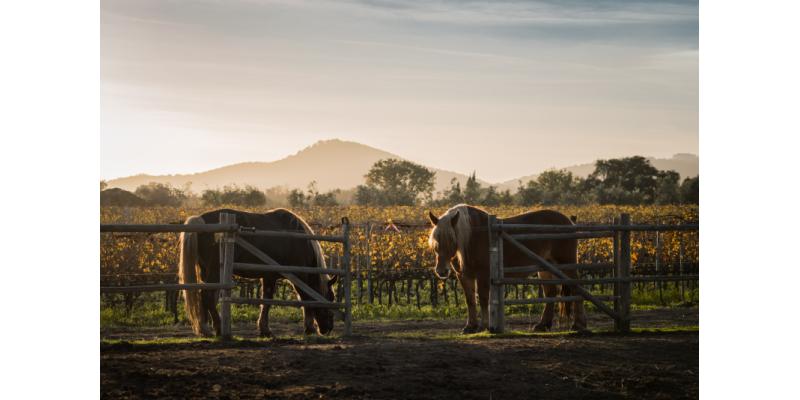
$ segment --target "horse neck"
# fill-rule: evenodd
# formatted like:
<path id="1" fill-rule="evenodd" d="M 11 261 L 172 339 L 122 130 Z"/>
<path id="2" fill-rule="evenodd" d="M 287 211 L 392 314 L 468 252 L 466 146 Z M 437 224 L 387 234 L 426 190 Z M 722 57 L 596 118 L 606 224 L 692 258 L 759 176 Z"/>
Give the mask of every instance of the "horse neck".
<path id="1" fill-rule="evenodd" d="M 471 264 L 483 262 L 482 257 L 488 244 L 488 213 L 480 209 L 470 206 L 468 208 L 470 220 L 470 235 L 464 256 L 466 264 L 461 268 L 472 268 Z"/>

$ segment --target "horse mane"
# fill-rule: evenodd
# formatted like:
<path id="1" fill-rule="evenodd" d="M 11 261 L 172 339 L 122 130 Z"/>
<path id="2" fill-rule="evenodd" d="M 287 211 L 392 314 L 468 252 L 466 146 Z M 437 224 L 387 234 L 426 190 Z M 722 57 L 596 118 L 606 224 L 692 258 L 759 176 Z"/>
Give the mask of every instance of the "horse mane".
<path id="1" fill-rule="evenodd" d="M 467 256 L 467 251 L 471 235 L 471 224 L 470 211 L 468 205 L 464 204 L 459 204 L 449 209 L 439 218 L 439 222 L 436 227 L 432 230 L 429 239 L 429 245 L 432 245 L 434 241 L 438 241 L 440 245 L 451 246 L 455 246 L 458 259 L 461 266 L 464 267 Z M 458 212 L 458 220 L 454 229 L 452 223 L 452 217 Z M 434 238 L 434 233 L 437 233 L 436 238 Z"/>

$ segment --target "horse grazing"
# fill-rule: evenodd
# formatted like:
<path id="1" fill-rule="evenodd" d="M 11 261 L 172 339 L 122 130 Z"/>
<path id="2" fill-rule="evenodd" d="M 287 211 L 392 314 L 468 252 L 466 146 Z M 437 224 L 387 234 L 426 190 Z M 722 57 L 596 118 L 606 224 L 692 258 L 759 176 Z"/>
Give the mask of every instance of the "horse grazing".
<path id="1" fill-rule="evenodd" d="M 468 312 L 467 323 L 462 333 L 472 333 L 488 328 L 488 305 L 490 286 L 489 242 L 487 229 L 488 223 L 488 212 L 475 207 L 462 204 L 453 207 L 439 218 L 429 211 L 429 219 L 433 226 L 429 238 L 429 246 L 436 254 L 435 274 L 441 279 L 446 279 L 452 270 L 459 280 L 464 291 Z M 560 239 L 558 240 L 525 240 L 521 241 L 526 247 L 554 264 L 574 264 L 577 259 L 577 239 Z M 573 225 L 571 219 L 556 211 L 545 210 L 530 212 L 501 220 L 509 224 L 536 224 Z M 572 304 L 564 303 L 561 307 L 561 316 L 567 318 L 574 314 L 573 330 L 586 331 L 586 317 L 582 301 L 576 301 Z M 504 267 L 532 265 L 533 261 L 514 246 L 505 246 L 503 257 Z M 553 303 L 547 303 L 538 324 L 534 326 L 534 331 L 546 331 L 551 329 L 554 311 Z M 556 285 L 542 285 L 546 297 L 555 297 L 558 289 Z M 476 313 L 475 295 L 476 287 L 481 309 L 481 321 L 479 326 Z M 540 279 L 556 279 L 551 273 L 542 271 L 537 273 Z M 561 285 L 561 296 L 568 296 L 571 291 L 569 285 Z M 570 278 L 577 279 L 577 271 L 565 271 Z M 527 273 L 506 274 L 511 277 L 525 277 Z"/>
<path id="2" fill-rule="evenodd" d="M 220 252 L 213 233 L 194 233 L 182 232 L 180 238 L 179 283 L 219 283 Z M 316 267 L 327 268 L 321 248 L 317 241 L 293 238 L 252 236 L 246 240 L 282 265 Z M 184 224 L 217 224 L 222 212 L 235 215 L 237 224 L 262 230 L 281 231 L 291 231 L 313 234 L 312 230 L 302 218 L 285 209 L 277 209 L 261 214 L 222 209 L 187 218 Z M 216 307 L 218 296 L 218 290 L 194 290 L 184 290 L 184 296 L 187 315 L 196 335 L 211 336 L 206 323 L 210 320 L 217 337 L 221 334 L 220 317 Z M 327 334 L 332 330 L 334 313 L 328 309 L 303 306 L 305 333 Z M 297 277 L 330 301 L 335 301 L 332 287 L 338 276 L 331 278 L 325 274 L 295 273 Z M 272 300 L 280 274 L 275 272 L 235 272 L 239 277 L 261 279 L 261 298 Z M 269 326 L 269 305 L 261 304 L 258 322 L 260 336 L 272 336 Z M 234 251 L 234 262 L 264 263 L 237 244 Z M 299 300 L 312 300 L 304 291 L 293 288 Z"/>

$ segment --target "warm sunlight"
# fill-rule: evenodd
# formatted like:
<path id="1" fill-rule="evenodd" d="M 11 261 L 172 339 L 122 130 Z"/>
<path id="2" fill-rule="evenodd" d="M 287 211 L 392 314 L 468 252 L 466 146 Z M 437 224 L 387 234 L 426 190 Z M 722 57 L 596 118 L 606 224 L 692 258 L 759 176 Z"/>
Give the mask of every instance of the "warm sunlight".
<path id="1" fill-rule="evenodd" d="M 497 183 L 555 168 L 592 162 L 596 159 L 638 154 L 665 159 L 677 153 L 697 153 L 698 18 L 696 2 L 593 1 L 559 2 L 372 2 L 273 1 L 167 2 L 159 0 L 101 1 L 102 147 L 102 178 L 111 179 L 143 173 L 154 174 L 194 173 L 244 161 L 274 161 L 288 156 L 320 140 L 338 138 L 368 145 L 427 166 L 467 174 L 475 170 L 482 179 Z M 488 151 L 486 142 L 504 145 L 501 151 Z"/>

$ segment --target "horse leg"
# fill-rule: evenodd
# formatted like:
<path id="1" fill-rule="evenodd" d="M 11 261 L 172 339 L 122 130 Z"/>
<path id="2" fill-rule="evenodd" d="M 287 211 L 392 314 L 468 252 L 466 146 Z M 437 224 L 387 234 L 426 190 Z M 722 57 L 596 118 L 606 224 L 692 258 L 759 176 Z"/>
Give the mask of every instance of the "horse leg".
<path id="1" fill-rule="evenodd" d="M 540 322 L 535 325 L 533 329 L 536 332 L 544 332 L 550 330 L 552 327 L 552 321 L 554 314 L 554 303 L 545 303 L 544 310 L 540 318 Z M 557 289 L 556 285 L 541 285 L 544 293 L 545 297 L 556 297 L 557 293 Z M 548 272 L 539 272 L 538 275 L 539 279 L 553 279 L 552 275 Z"/>
<path id="2" fill-rule="evenodd" d="M 216 336 L 221 336 L 221 319 L 216 306 L 217 306 L 218 290 L 201 290 L 201 299 L 204 311 L 206 312 L 211 321 Z"/>
<path id="3" fill-rule="evenodd" d="M 569 304 L 572 308 L 573 316 L 573 323 L 570 329 L 580 332 L 588 332 L 587 325 L 587 320 L 584 307 L 584 300 L 579 300 Z M 570 279 L 579 279 L 577 271 L 566 271 L 566 273 Z"/>
<path id="4" fill-rule="evenodd" d="M 476 298 L 475 294 L 476 280 L 473 278 L 468 278 L 462 274 L 458 276 L 458 277 L 465 294 L 464 298 L 468 309 L 468 316 L 466 325 L 461 333 L 465 334 L 477 332 L 478 326 L 476 307 Z"/>
<path id="5" fill-rule="evenodd" d="M 257 324 L 259 331 L 259 336 L 264 337 L 273 337 L 272 333 L 269 327 L 269 315 L 270 305 L 262 304 L 260 306 L 260 312 Z M 276 281 L 274 280 L 269 281 L 265 279 L 261 279 L 261 298 L 269 300 L 273 299 L 276 285 Z"/>
<path id="6" fill-rule="evenodd" d="M 304 334 L 307 335 L 319 334 L 319 329 L 318 331 L 317 325 L 314 319 L 314 314 L 312 310 L 307 306 L 302 306 L 301 309 L 303 313 L 304 329 Z M 301 296 L 299 291 L 296 288 L 297 294 L 297 299 L 301 301 L 304 300 Z"/>
<path id="7" fill-rule="evenodd" d="M 304 326 L 304 334 L 309 335 L 318 334 L 319 332 L 317 328 L 316 323 L 314 319 L 312 311 L 306 305 L 300 308 L 303 310 Z"/>
<path id="8" fill-rule="evenodd" d="M 487 330 L 489 322 L 489 312 L 488 308 L 489 296 L 490 288 L 489 279 L 478 279 L 477 282 L 479 299 L 481 311 L 481 316 L 480 331 Z"/>

